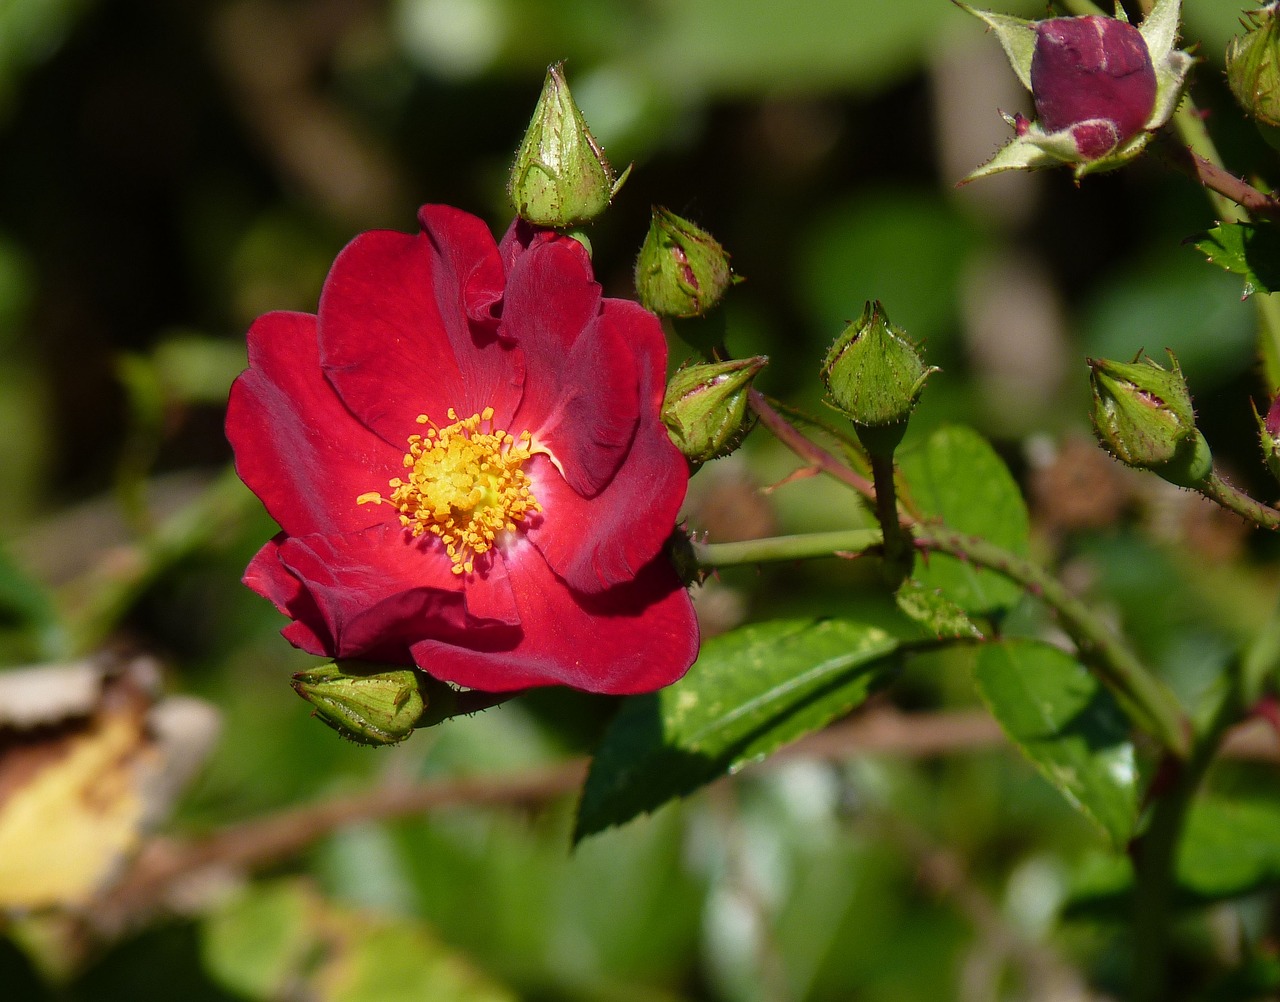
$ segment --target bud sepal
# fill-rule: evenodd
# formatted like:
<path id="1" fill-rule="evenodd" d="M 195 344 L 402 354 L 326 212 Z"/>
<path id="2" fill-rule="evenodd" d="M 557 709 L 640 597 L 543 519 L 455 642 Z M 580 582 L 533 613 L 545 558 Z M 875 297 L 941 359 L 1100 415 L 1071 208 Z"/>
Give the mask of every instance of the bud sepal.
<path id="1" fill-rule="evenodd" d="M 1280 395 L 1272 403 L 1265 416 L 1259 415 L 1255 406 L 1254 414 L 1259 429 L 1260 441 L 1264 462 L 1273 477 L 1280 482 Z"/>
<path id="2" fill-rule="evenodd" d="M 1013 139 L 960 183 L 1007 170 L 1070 165 L 1078 179 L 1089 173 L 1114 169 L 1140 155 L 1155 133 L 1169 121 L 1180 100 L 1194 57 L 1175 47 L 1179 28 L 1181 0 L 1159 0 L 1139 28 L 1129 24 L 1118 7 L 1116 19 L 1094 15 L 1031 21 L 976 9 L 955 0 L 956 5 L 984 21 L 997 35 L 1018 78 L 1032 94 L 1038 116 L 1033 122 L 1020 115 L 1003 116 L 1016 132 Z"/>
<path id="3" fill-rule="evenodd" d="M 1244 13 L 1246 34 L 1232 38 L 1226 52 L 1227 83 L 1238 102 L 1255 120 L 1261 134 L 1273 147 L 1280 143 L 1280 35 L 1280 2 L 1274 2 Z"/>

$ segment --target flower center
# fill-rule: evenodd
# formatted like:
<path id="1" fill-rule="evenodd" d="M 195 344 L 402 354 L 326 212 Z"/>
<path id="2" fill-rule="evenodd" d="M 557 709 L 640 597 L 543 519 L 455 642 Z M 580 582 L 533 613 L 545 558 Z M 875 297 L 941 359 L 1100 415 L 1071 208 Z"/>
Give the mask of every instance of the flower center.
<path id="1" fill-rule="evenodd" d="M 494 410 L 487 406 L 483 411 L 461 420 L 453 408 L 448 409 L 449 425 L 438 429 L 426 415 L 417 415 L 416 422 L 432 426 L 422 435 L 410 435 L 403 464 L 409 471 L 406 479 L 396 478 L 389 480 L 390 496 L 371 491 L 357 497 L 357 503 L 392 503 L 400 513 L 400 522 L 416 538 L 429 531 L 440 538 L 452 562 L 454 574 L 472 573 L 476 556 L 490 550 L 501 533 L 515 531 L 519 522 L 542 509 L 531 491 L 530 481 L 522 466 L 535 452 L 528 430 L 516 436 L 490 426 Z"/>

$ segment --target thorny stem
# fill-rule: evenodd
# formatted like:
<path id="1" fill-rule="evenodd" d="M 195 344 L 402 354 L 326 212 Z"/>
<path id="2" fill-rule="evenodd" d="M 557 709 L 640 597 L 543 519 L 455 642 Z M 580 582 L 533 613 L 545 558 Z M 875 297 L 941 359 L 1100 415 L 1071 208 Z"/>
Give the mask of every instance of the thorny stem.
<path id="1" fill-rule="evenodd" d="M 1191 726 L 1170 689 L 1149 671 L 1100 618 L 1051 575 L 1032 562 L 982 539 L 916 520 L 910 525 L 917 547 L 946 553 L 1007 576 L 1056 609 L 1100 679 L 1110 687 L 1131 715 L 1171 753 L 1181 759 L 1188 755 Z M 760 394 L 752 390 L 751 401 L 762 422 L 794 453 L 829 474 L 865 493 L 865 481 L 829 453 L 814 444 L 775 411 Z"/>
<path id="2" fill-rule="evenodd" d="M 1014 581 L 1055 609 L 1080 648 L 1081 655 L 1115 694 L 1127 711 L 1172 754 L 1181 759 L 1188 755 L 1191 727 L 1176 698 L 1163 682 L 1153 675 L 1094 612 L 1065 588 L 1057 579 L 1034 563 L 978 537 L 969 536 L 938 526 L 918 523 L 914 528 L 915 544 L 923 550 L 942 552 L 997 572 Z"/>
<path id="3" fill-rule="evenodd" d="M 1168 966 L 1170 919 L 1175 905 L 1176 861 L 1178 844 L 1196 792 L 1211 762 L 1221 747 L 1231 725 L 1241 716 L 1238 689 L 1223 699 L 1204 733 L 1199 736 L 1186 761 L 1165 760 L 1155 781 L 1168 780 L 1167 788 L 1156 791 L 1147 828 L 1130 847 L 1135 870 L 1134 911 L 1134 960 L 1132 994 L 1135 1002 L 1158 1002 L 1169 997 Z"/>
<path id="4" fill-rule="evenodd" d="M 1225 221 L 1241 221 L 1248 218 L 1247 213 L 1280 219 L 1280 199 L 1261 191 L 1228 171 L 1220 164 L 1187 146 L 1171 144 L 1162 151 L 1167 160 L 1221 198 L 1211 198 L 1216 212 Z M 1203 123 L 1196 119 L 1196 123 L 1203 129 Z"/>
<path id="5" fill-rule="evenodd" d="M 1173 755 L 1181 759 L 1188 755 L 1191 727 L 1172 692 L 1150 672 L 1098 616 L 1051 575 L 1032 562 L 981 539 L 915 520 L 910 527 L 918 548 L 946 553 L 1007 576 L 1055 608 L 1080 646 L 1081 653 L 1135 719 Z M 864 480 L 824 450 L 814 444 L 777 413 L 761 395 L 752 390 L 752 403 L 764 424 L 799 457 L 866 494 Z M 796 548 L 800 545 L 793 542 L 785 545 Z"/>
<path id="6" fill-rule="evenodd" d="M 844 464 L 835 456 L 806 437 L 780 414 L 759 391 L 750 390 L 749 402 L 762 424 L 766 426 L 780 442 L 811 466 L 845 483 L 868 499 L 874 497 L 874 488 L 871 483 Z"/>
<path id="7" fill-rule="evenodd" d="M 1280 529 L 1280 511 L 1259 502 L 1223 480 L 1215 471 L 1203 481 L 1196 485 L 1196 489 L 1218 504 L 1259 527 L 1271 530 Z"/>

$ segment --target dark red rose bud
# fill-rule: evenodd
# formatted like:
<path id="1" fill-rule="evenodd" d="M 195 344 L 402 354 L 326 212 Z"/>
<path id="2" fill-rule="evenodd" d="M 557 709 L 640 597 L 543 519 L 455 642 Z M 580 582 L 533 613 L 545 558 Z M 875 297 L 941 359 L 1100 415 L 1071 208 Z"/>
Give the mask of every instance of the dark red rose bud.
<path id="1" fill-rule="evenodd" d="M 1034 23 L 1036 41 L 1031 66 L 1032 92 L 1040 126 L 1047 132 L 1071 130 L 1081 157 L 1094 160 L 1137 135 L 1150 119 L 1156 103 L 1157 81 L 1150 53 L 1140 30 L 1124 21 L 1100 16 L 1051 19 Z"/>

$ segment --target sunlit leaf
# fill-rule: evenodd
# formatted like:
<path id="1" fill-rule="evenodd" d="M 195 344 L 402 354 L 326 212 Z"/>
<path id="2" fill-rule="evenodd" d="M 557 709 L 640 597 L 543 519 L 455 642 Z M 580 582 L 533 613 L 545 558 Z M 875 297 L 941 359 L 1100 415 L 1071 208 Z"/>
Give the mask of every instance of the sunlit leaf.
<path id="1" fill-rule="evenodd" d="M 989 444 L 976 431 L 959 425 L 940 428 L 923 442 L 900 453 L 900 466 L 909 497 L 925 518 L 937 518 L 954 530 L 982 537 L 1017 554 L 1026 555 L 1029 547 L 1028 516 L 1024 501 L 1008 469 Z M 967 613 L 988 614 L 1008 610 L 1020 599 L 1021 589 L 1006 578 L 945 555 L 932 554 L 917 563 L 914 575 L 922 588 L 936 590 Z"/>
<path id="2" fill-rule="evenodd" d="M 602 741 L 588 777 L 578 818 L 577 839 L 622 822 L 685 794 L 824 725 L 862 702 L 893 668 L 898 640 L 881 628 L 845 620 L 783 620 L 748 626 L 709 641 L 685 679 L 659 692 L 627 699 Z"/>
<path id="3" fill-rule="evenodd" d="M 1116 847 L 1123 847 L 1132 836 L 1137 814 L 1137 772 L 1134 749 L 1129 739 L 1130 726 L 1105 688 L 1075 659 L 1057 648 L 1030 640 L 1012 640 L 983 647 L 974 672 L 979 692 L 1006 734 L 1039 770 L 1074 805 L 1098 825 Z"/>
<path id="4" fill-rule="evenodd" d="M 939 637 L 982 639 L 982 634 L 959 606 L 942 595 L 939 590 L 926 588 L 913 579 L 903 583 L 895 594 L 896 605 L 910 618 L 920 623 L 930 632 Z"/>
<path id="5" fill-rule="evenodd" d="M 1194 238 L 1193 243 L 1210 262 L 1227 271 L 1245 278 L 1243 296 L 1247 297 L 1257 292 L 1273 292 L 1280 288 L 1280 231 L 1265 223 L 1230 223 L 1220 225 Z"/>

